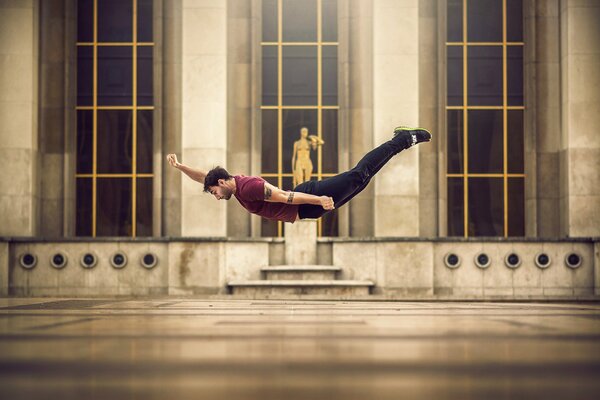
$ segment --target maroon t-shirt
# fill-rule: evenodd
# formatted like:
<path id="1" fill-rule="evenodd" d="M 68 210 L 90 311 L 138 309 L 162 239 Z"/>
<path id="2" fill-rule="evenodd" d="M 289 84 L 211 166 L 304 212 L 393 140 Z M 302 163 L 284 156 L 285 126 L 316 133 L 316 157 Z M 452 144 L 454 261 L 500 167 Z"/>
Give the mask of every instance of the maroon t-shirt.
<path id="1" fill-rule="evenodd" d="M 265 180 L 259 177 L 252 176 L 236 175 L 234 177 L 236 184 L 236 191 L 234 195 L 241 205 L 250 212 L 272 220 L 279 220 L 294 223 L 298 212 L 298 205 L 274 202 L 268 202 L 264 200 L 264 186 Z"/>

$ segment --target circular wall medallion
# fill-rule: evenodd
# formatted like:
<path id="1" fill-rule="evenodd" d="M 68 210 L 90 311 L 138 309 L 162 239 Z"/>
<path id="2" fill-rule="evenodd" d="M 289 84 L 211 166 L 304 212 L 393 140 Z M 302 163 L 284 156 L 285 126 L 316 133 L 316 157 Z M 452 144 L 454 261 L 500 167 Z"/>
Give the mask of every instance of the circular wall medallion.
<path id="1" fill-rule="evenodd" d="M 88 252 L 84 254 L 83 254 L 81 258 L 80 262 L 82 266 L 83 267 L 87 269 L 94 268 L 97 263 L 97 256 L 92 252 Z"/>
<path id="2" fill-rule="evenodd" d="M 31 269 L 35 267 L 37 263 L 37 256 L 31 253 L 23 253 L 19 258 L 19 262 L 22 267 L 26 269 Z"/>
<path id="3" fill-rule="evenodd" d="M 511 252 L 512 253 L 508 253 L 505 257 L 505 265 L 510 268 L 514 269 L 518 268 L 521 264 L 521 259 L 519 255 L 517 253 Z"/>
<path id="4" fill-rule="evenodd" d="M 127 257 L 125 253 L 119 251 L 113 254 L 110 259 L 110 262 L 113 267 L 117 269 L 121 269 L 125 267 L 127 264 Z"/>
<path id="5" fill-rule="evenodd" d="M 141 260 L 142 266 L 148 269 L 150 269 L 155 267 L 158 261 L 158 259 L 155 254 L 151 253 L 146 253 L 142 258 Z"/>
<path id="6" fill-rule="evenodd" d="M 487 254 L 483 252 L 481 252 L 475 256 L 474 261 L 477 267 L 484 269 L 488 268 L 491 264 L 491 260 Z"/>
<path id="7" fill-rule="evenodd" d="M 572 252 L 566 255 L 565 260 L 565 264 L 570 268 L 574 269 L 580 267 L 582 263 L 582 256 L 576 253 Z"/>
<path id="8" fill-rule="evenodd" d="M 534 260 L 537 267 L 542 269 L 546 269 L 547 268 L 551 265 L 552 261 L 551 257 L 546 253 L 541 252 L 543 253 L 539 253 L 536 255 Z"/>
<path id="9" fill-rule="evenodd" d="M 59 251 L 60 252 L 58 252 L 51 256 L 50 260 L 51 266 L 57 269 L 61 269 L 65 267 L 66 266 L 68 262 L 68 258 L 67 257 L 64 253 Z"/>
<path id="10" fill-rule="evenodd" d="M 454 253 L 447 253 L 444 258 L 444 262 L 447 268 L 455 269 L 459 267 L 461 263 L 461 259 L 460 256 Z"/>

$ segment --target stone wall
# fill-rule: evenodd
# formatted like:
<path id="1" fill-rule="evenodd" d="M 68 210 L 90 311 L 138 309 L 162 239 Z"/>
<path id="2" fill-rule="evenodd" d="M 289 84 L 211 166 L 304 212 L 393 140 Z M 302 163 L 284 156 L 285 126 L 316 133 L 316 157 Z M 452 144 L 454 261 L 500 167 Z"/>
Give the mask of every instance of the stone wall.
<path id="1" fill-rule="evenodd" d="M 219 0 L 185 0 L 183 4 L 182 17 L 182 89 L 181 162 L 195 168 L 208 170 L 217 165 L 226 166 L 227 154 L 227 2 Z M 181 234 L 185 236 L 227 236 L 227 223 L 226 208 L 210 196 L 203 194 L 203 185 L 186 177 L 182 179 L 181 192 L 182 196 Z"/>
<path id="2" fill-rule="evenodd" d="M 560 187 L 561 235 L 570 237 L 600 235 L 600 135 L 596 134 L 600 122 L 600 115 L 597 111 L 600 107 L 600 23 L 600 2 L 562 0 L 560 4 L 560 35 L 561 49 L 560 56 L 561 78 L 561 119 L 562 125 L 560 143 L 559 163 L 560 167 Z"/>
<path id="3" fill-rule="evenodd" d="M 419 126 L 419 2 L 415 0 L 375 1 L 373 7 L 373 148 L 391 138 L 394 128 L 399 125 Z M 412 148 L 395 157 L 379 172 L 374 180 L 374 236 L 419 236 L 419 150 Z"/>
<path id="4" fill-rule="evenodd" d="M 38 48 L 38 20 L 39 6 L 37 1 L 27 1 L 11 2 L 1 1 L 0 6 L 0 172 L 0 235 L 31 236 L 38 234 L 39 226 L 38 220 L 40 204 L 39 181 L 40 167 L 38 137 L 38 71 L 39 67 Z"/>
<path id="5" fill-rule="evenodd" d="M 539 240 L 480 241 L 476 240 L 430 240 L 391 238 L 341 239 L 319 239 L 317 243 L 316 264 L 341 266 L 340 280 L 370 280 L 376 283 L 370 299 L 443 299 L 506 300 L 597 299 L 600 294 L 600 245 L 597 239 L 543 241 Z M 61 241 L 56 242 L 16 239 L 0 241 L 0 293 L 21 296 L 193 295 L 208 296 L 228 296 L 228 281 L 261 280 L 261 266 L 286 264 L 286 251 L 292 251 L 282 239 L 233 239 L 215 238 L 195 239 L 175 238 L 146 241 L 130 240 Z M 110 259 L 118 250 L 126 254 L 129 263 L 119 270 L 111 265 Z M 55 269 L 50 262 L 50 258 L 60 251 L 69 260 L 63 269 Z M 38 263 L 31 269 L 24 269 L 19 261 L 26 252 L 35 255 Z M 90 251 L 97 256 L 97 265 L 89 270 L 81 265 L 81 258 Z M 581 265 L 575 269 L 566 265 L 565 258 L 570 252 L 581 256 Z M 508 253 L 517 253 L 522 261 L 517 268 L 510 268 L 504 262 Z M 534 260 L 538 253 L 546 253 L 552 261 L 547 268 L 539 268 Z M 141 259 L 148 253 L 154 254 L 158 261 L 152 269 L 142 267 Z M 490 265 L 486 268 L 477 267 L 473 259 L 480 253 L 488 254 Z M 458 267 L 449 268 L 443 259 L 451 252 L 461 258 Z"/>

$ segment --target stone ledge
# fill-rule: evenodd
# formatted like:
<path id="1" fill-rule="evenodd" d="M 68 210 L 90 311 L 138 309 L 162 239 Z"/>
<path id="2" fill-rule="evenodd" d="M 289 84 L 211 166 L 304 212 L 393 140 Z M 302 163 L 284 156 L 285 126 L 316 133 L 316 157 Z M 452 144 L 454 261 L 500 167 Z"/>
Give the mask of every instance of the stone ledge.
<path id="1" fill-rule="evenodd" d="M 334 266 L 330 266 L 322 265 L 324 266 L 316 265 L 282 265 L 278 266 L 270 266 L 262 267 L 260 271 L 269 272 L 277 271 L 280 272 L 300 272 L 305 271 L 309 272 L 332 271 L 341 271 L 341 267 Z"/>
<path id="2" fill-rule="evenodd" d="M 278 287 L 289 286 L 375 286 L 374 282 L 370 281 L 340 280 L 264 280 L 250 280 L 246 281 L 232 281 L 227 284 L 229 286 L 239 287 L 248 286 L 280 286 Z"/>
<path id="3" fill-rule="evenodd" d="M 228 237 L 178 237 L 166 236 L 164 237 L 98 237 L 94 238 L 86 237 L 53 238 L 35 237 L 0 237 L 0 242 L 17 243 L 91 243 L 118 242 L 149 243 L 194 242 L 200 243 L 204 242 L 259 243 L 285 243 L 285 239 L 281 237 L 248 237 L 244 238 Z M 443 243 L 564 243 L 595 243 L 600 242 L 600 237 L 547 238 L 523 237 L 514 238 L 492 237 L 471 237 L 467 238 L 455 237 L 322 237 L 317 239 L 317 243 L 335 243 L 380 242 L 420 242 Z"/>
<path id="4" fill-rule="evenodd" d="M 113 243 L 121 242 L 136 243 L 165 243 L 194 242 L 201 243 L 205 242 L 250 243 L 285 243 L 284 238 L 268 237 L 252 237 L 246 238 L 224 237 L 145 237 L 141 238 L 123 237 L 98 237 L 94 238 L 86 237 L 54 238 L 32 237 L 0 237 L 0 242 L 17 243 L 104 243 L 108 242 Z"/>
<path id="5" fill-rule="evenodd" d="M 322 237 L 317 239 L 318 243 L 346 243 L 369 242 L 377 243 L 378 242 L 420 242 L 443 243 L 535 243 L 593 243 L 600 242 L 600 237 L 584 237 L 562 238 L 546 238 L 524 237 L 511 237 L 507 238 L 499 237 L 471 237 L 467 238 L 459 237 Z"/>

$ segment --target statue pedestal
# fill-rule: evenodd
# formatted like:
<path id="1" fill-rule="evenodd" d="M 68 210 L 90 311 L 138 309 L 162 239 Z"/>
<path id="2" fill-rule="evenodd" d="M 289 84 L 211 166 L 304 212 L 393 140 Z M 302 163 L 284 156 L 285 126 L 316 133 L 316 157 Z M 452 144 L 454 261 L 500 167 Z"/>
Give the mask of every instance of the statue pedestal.
<path id="1" fill-rule="evenodd" d="M 286 265 L 317 265 L 317 220 L 300 220 L 292 224 L 285 224 L 285 255 Z"/>

